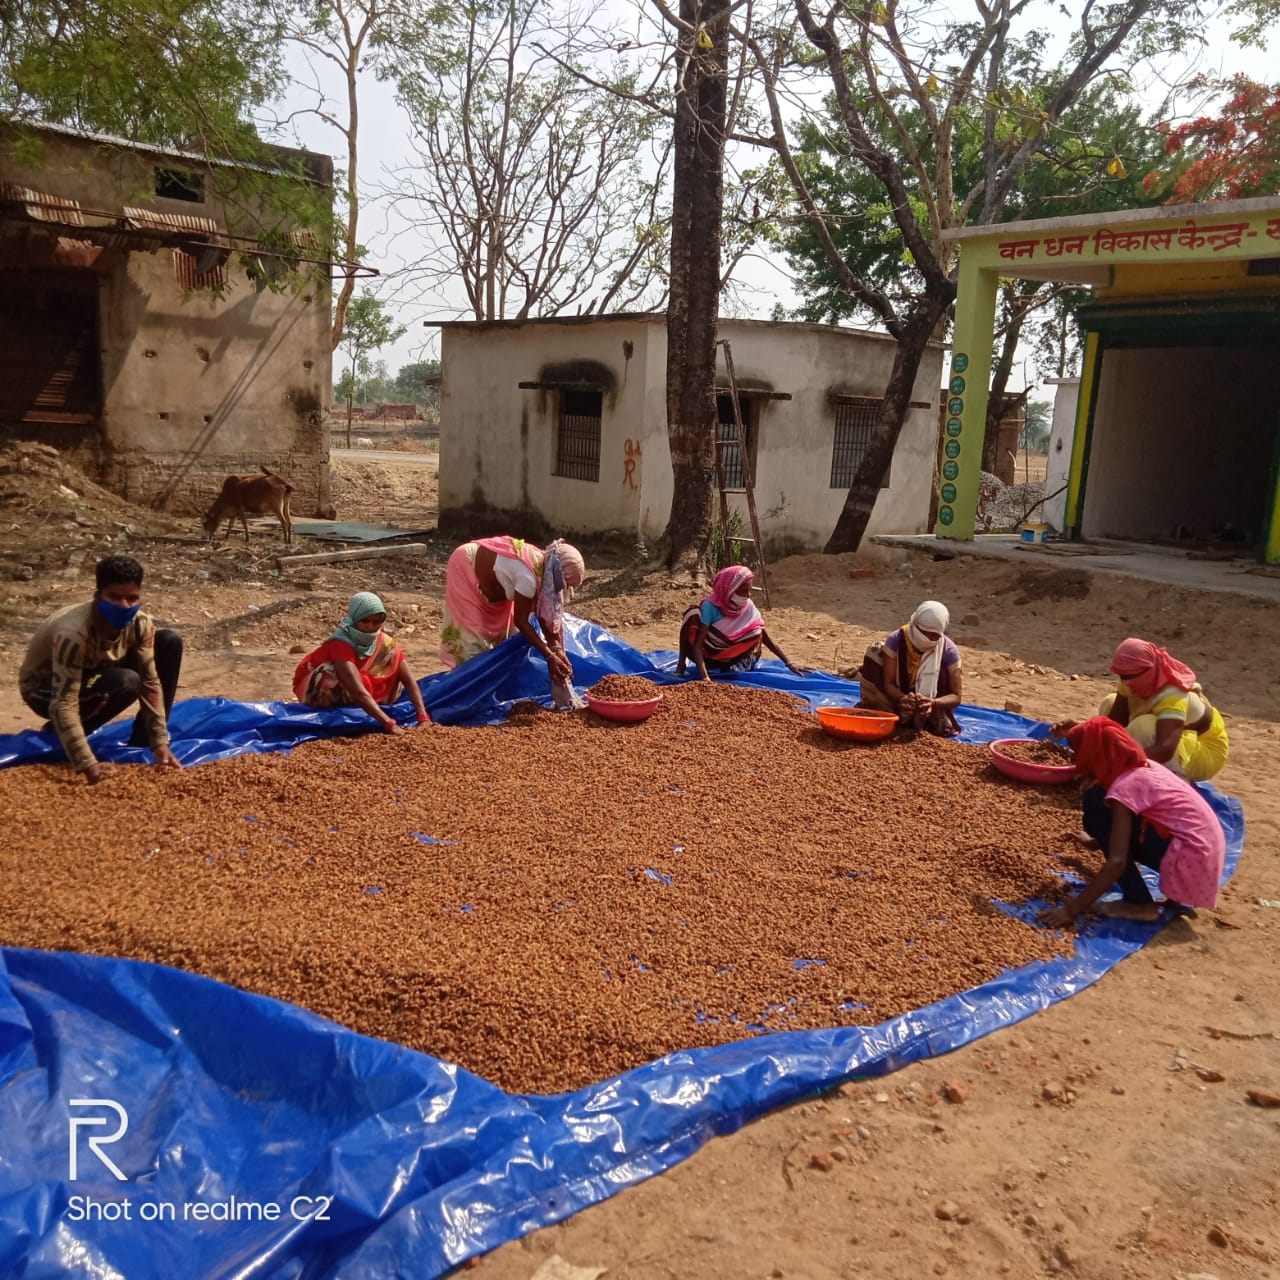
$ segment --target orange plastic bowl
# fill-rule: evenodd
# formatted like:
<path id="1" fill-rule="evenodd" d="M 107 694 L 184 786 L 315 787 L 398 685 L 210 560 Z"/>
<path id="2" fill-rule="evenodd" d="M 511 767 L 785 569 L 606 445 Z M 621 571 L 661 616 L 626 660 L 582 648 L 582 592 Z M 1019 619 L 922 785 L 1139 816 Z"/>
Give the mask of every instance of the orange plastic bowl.
<path id="1" fill-rule="evenodd" d="M 820 707 L 815 711 L 823 732 L 837 738 L 864 741 L 883 739 L 891 734 L 899 723 L 896 715 L 866 708 Z"/>
<path id="2" fill-rule="evenodd" d="M 584 695 L 590 709 L 604 718 L 620 722 L 634 722 L 646 719 L 653 714 L 662 700 L 663 695 L 659 692 L 656 696 L 648 699 L 632 701 L 620 701 L 595 698 L 589 694 Z"/>
<path id="3" fill-rule="evenodd" d="M 1001 748 L 1014 744 L 1035 741 L 1030 739 L 1001 739 L 988 744 L 993 762 L 998 770 L 1013 779 L 1038 784 L 1059 784 L 1073 780 L 1079 775 L 1075 764 L 1061 766 L 1043 765 L 1021 760 L 1004 754 Z"/>

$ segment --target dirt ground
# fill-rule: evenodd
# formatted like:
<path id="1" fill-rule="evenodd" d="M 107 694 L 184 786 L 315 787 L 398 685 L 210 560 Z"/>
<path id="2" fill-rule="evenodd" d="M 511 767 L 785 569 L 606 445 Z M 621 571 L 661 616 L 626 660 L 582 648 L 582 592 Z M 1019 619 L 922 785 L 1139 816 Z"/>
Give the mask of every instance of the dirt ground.
<path id="1" fill-rule="evenodd" d="M 1280 1089 L 1280 1008 L 1276 988 L 1280 894 L 1280 662 L 1280 609 L 1259 600 L 1178 589 L 1079 570 L 878 549 L 851 557 L 797 556 L 773 566 L 769 630 L 794 660 L 834 670 L 857 664 L 867 643 L 900 623 L 922 598 L 945 600 L 963 656 L 966 700 L 1047 719 L 1089 714 L 1109 687 L 1103 676 L 1115 642 L 1132 633 L 1162 642 L 1194 667 L 1229 723 L 1233 756 L 1217 782 L 1245 804 L 1245 855 L 1218 908 L 1177 923 L 1094 986 L 1046 1012 L 957 1052 L 778 1111 L 731 1136 L 712 1140 L 676 1169 L 477 1261 L 472 1270 L 485 1280 L 528 1280 L 553 1254 L 615 1280 L 954 1276 L 1249 1279 L 1280 1276 L 1280 1112 L 1247 1104 L 1246 1089 Z M 287 697 L 297 648 L 323 640 L 353 590 L 377 589 L 418 674 L 433 672 L 448 540 L 432 535 L 430 555 L 277 573 L 278 541 L 268 532 L 209 550 L 190 523 L 137 511 L 36 457 L 21 470 L 11 451 L 0 456 L 0 732 L 36 726 L 14 689 L 26 635 L 46 612 L 89 596 L 94 558 L 121 549 L 149 565 L 145 607 L 183 630 L 188 646 L 181 696 Z M 628 563 L 626 549 L 590 548 L 591 577 L 573 607 L 643 650 L 673 647 L 678 616 L 699 591 Z M 339 513 L 429 528 L 434 522 L 433 474 L 426 467 L 340 463 Z M 962 1103 L 927 1103 L 944 1081 L 958 1082 Z"/>

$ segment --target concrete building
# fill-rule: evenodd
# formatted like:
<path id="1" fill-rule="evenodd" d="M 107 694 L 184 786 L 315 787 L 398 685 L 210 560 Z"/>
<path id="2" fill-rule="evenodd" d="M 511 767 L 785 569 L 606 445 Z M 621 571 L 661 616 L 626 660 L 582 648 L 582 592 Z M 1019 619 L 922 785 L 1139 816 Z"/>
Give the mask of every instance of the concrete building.
<path id="1" fill-rule="evenodd" d="M 661 535 L 669 516 L 673 481 L 666 427 L 666 333 L 664 316 L 647 314 L 520 321 L 443 323 L 439 513 L 442 527 L 622 533 L 652 543 Z M 723 320 L 718 333 L 731 344 L 763 540 L 770 556 L 820 549 L 830 535 L 869 437 L 894 356 L 895 340 L 881 334 L 814 324 Z M 917 532 L 927 528 L 936 454 L 941 346 L 933 346 L 923 361 L 894 459 L 870 524 L 870 531 Z M 717 381 L 722 438 L 737 439 L 722 354 Z M 741 480 L 737 444 L 722 450 L 728 488 Z M 743 498 L 731 495 L 731 501 L 747 521 Z"/>
<path id="2" fill-rule="evenodd" d="M 1002 277 L 1061 280 L 1092 285 L 1094 297 L 1081 316 L 1087 339 L 1070 446 L 1062 527 L 1069 536 L 1173 543 L 1190 549 L 1227 547 L 1270 563 L 1280 562 L 1280 414 L 1273 386 L 1280 355 L 1280 197 L 1274 197 L 1005 224 L 946 232 L 960 247 L 960 271 L 938 524 L 938 536 L 966 539 L 973 535 L 997 282 Z"/>
<path id="3" fill-rule="evenodd" d="M 300 225 L 297 208 L 308 205 L 318 226 L 331 203 L 331 161 L 303 151 L 272 150 L 270 165 L 250 169 L 60 129 L 1 127 L 0 132 L 0 434 L 38 438 L 72 451 L 86 471 L 128 499 L 185 511 L 208 505 L 225 475 L 271 467 L 295 485 L 295 511 L 324 510 L 330 506 L 329 439 L 322 409 L 330 394 L 330 272 L 320 237 Z M 303 285 L 271 289 L 287 277 Z"/>

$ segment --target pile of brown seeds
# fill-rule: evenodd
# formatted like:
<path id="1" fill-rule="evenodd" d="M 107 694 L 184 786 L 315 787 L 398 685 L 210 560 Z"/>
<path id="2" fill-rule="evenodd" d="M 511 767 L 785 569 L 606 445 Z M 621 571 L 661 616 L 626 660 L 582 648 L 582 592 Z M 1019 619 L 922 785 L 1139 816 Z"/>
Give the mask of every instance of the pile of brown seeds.
<path id="1" fill-rule="evenodd" d="M 781 1029 L 874 1023 L 1071 946 L 988 905 L 1054 892 L 1064 834 L 1078 825 L 1074 788 L 1036 789 L 1008 782 L 993 769 L 986 749 L 920 737 L 868 745 L 830 740 L 803 708 L 783 694 L 699 683 L 665 689 L 664 714 L 639 724 L 613 724 L 590 713 L 531 711 L 498 727 L 423 727 L 404 736 L 308 742 L 289 755 L 246 756 L 182 771 L 118 766 L 93 790 L 55 766 L 0 771 L 0 800 L 13 834 L 0 851 L 0 942 L 149 958 L 303 1005 L 358 1030 L 448 1058 L 514 1091 L 552 1091 L 577 1087 L 671 1051 Z"/>
<path id="2" fill-rule="evenodd" d="M 1047 739 L 1038 741 L 1006 741 L 999 749 L 1002 754 L 1009 758 L 1028 763 L 1058 767 L 1075 764 L 1075 754 L 1064 746 Z"/>
<path id="3" fill-rule="evenodd" d="M 643 677 L 631 675 L 610 674 L 603 677 L 586 691 L 589 696 L 603 700 L 624 701 L 648 701 L 663 691 L 651 681 Z"/>

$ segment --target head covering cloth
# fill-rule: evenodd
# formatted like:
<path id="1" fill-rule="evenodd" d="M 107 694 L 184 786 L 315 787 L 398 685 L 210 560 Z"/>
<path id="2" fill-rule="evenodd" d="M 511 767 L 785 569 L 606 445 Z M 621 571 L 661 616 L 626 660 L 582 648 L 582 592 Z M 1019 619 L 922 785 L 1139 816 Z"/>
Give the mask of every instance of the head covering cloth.
<path id="1" fill-rule="evenodd" d="M 763 627 L 763 620 L 750 594 L 750 585 L 755 576 L 751 569 L 742 565 L 733 565 L 720 570 L 714 577 L 710 595 L 706 598 L 723 616 L 716 625 L 718 631 L 730 642 L 749 632 Z"/>
<path id="2" fill-rule="evenodd" d="M 372 653 L 378 642 L 379 632 L 366 632 L 359 629 L 357 623 L 377 614 L 386 615 L 386 607 L 376 594 L 367 591 L 357 593 L 350 598 L 346 616 L 329 638 L 343 641 L 355 649 L 359 657 L 366 658 Z"/>
<path id="3" fill-rule="evenodd" d="M 1168 651 L 1148 641 L 1132 637 L 1125 640 L 1116 648 L 1109 670 L 1142 700 L 1152 698 L 1162 689 L 1174 686 L 1187 692 L 1196 687 L 1196 674 L 1191 668 L 1171 657 Z"/>
<path id="4" fill-rule="evenodd" d="M 572 588 L 585 579 L 585 561 L 578 549 L 558 538 L 544 549 L 538 596 L 535 602 L 535 613 L 546 630 L 558 640 L 562 637 L 565 599 L 572 596 Z"/>
<path id="5" fill-rule="evenodd" d="M 936 697 L 941 674 L 945 647 L 945 634 L 949 624 L 949 612 L 945 605 L 933 600 L 926 600 L 917 607 L 904 630 L 908 643 L 922 656 L 915 678 L 915 692 L 927 698 Z M 936 640 L 924 634 L 924 630 L 937 633 Z"/>
<path id="6" fill-rule="evenodd" d="M 1068 742 L 1074 751 L 1078 769 L 1107 789 L 1123 774 L 1145 765 L 1149 759 L 1144 750 L 1123 727 L 1107 717 L 1095 716 L 1072 727 L 1067 734 Z"/>

